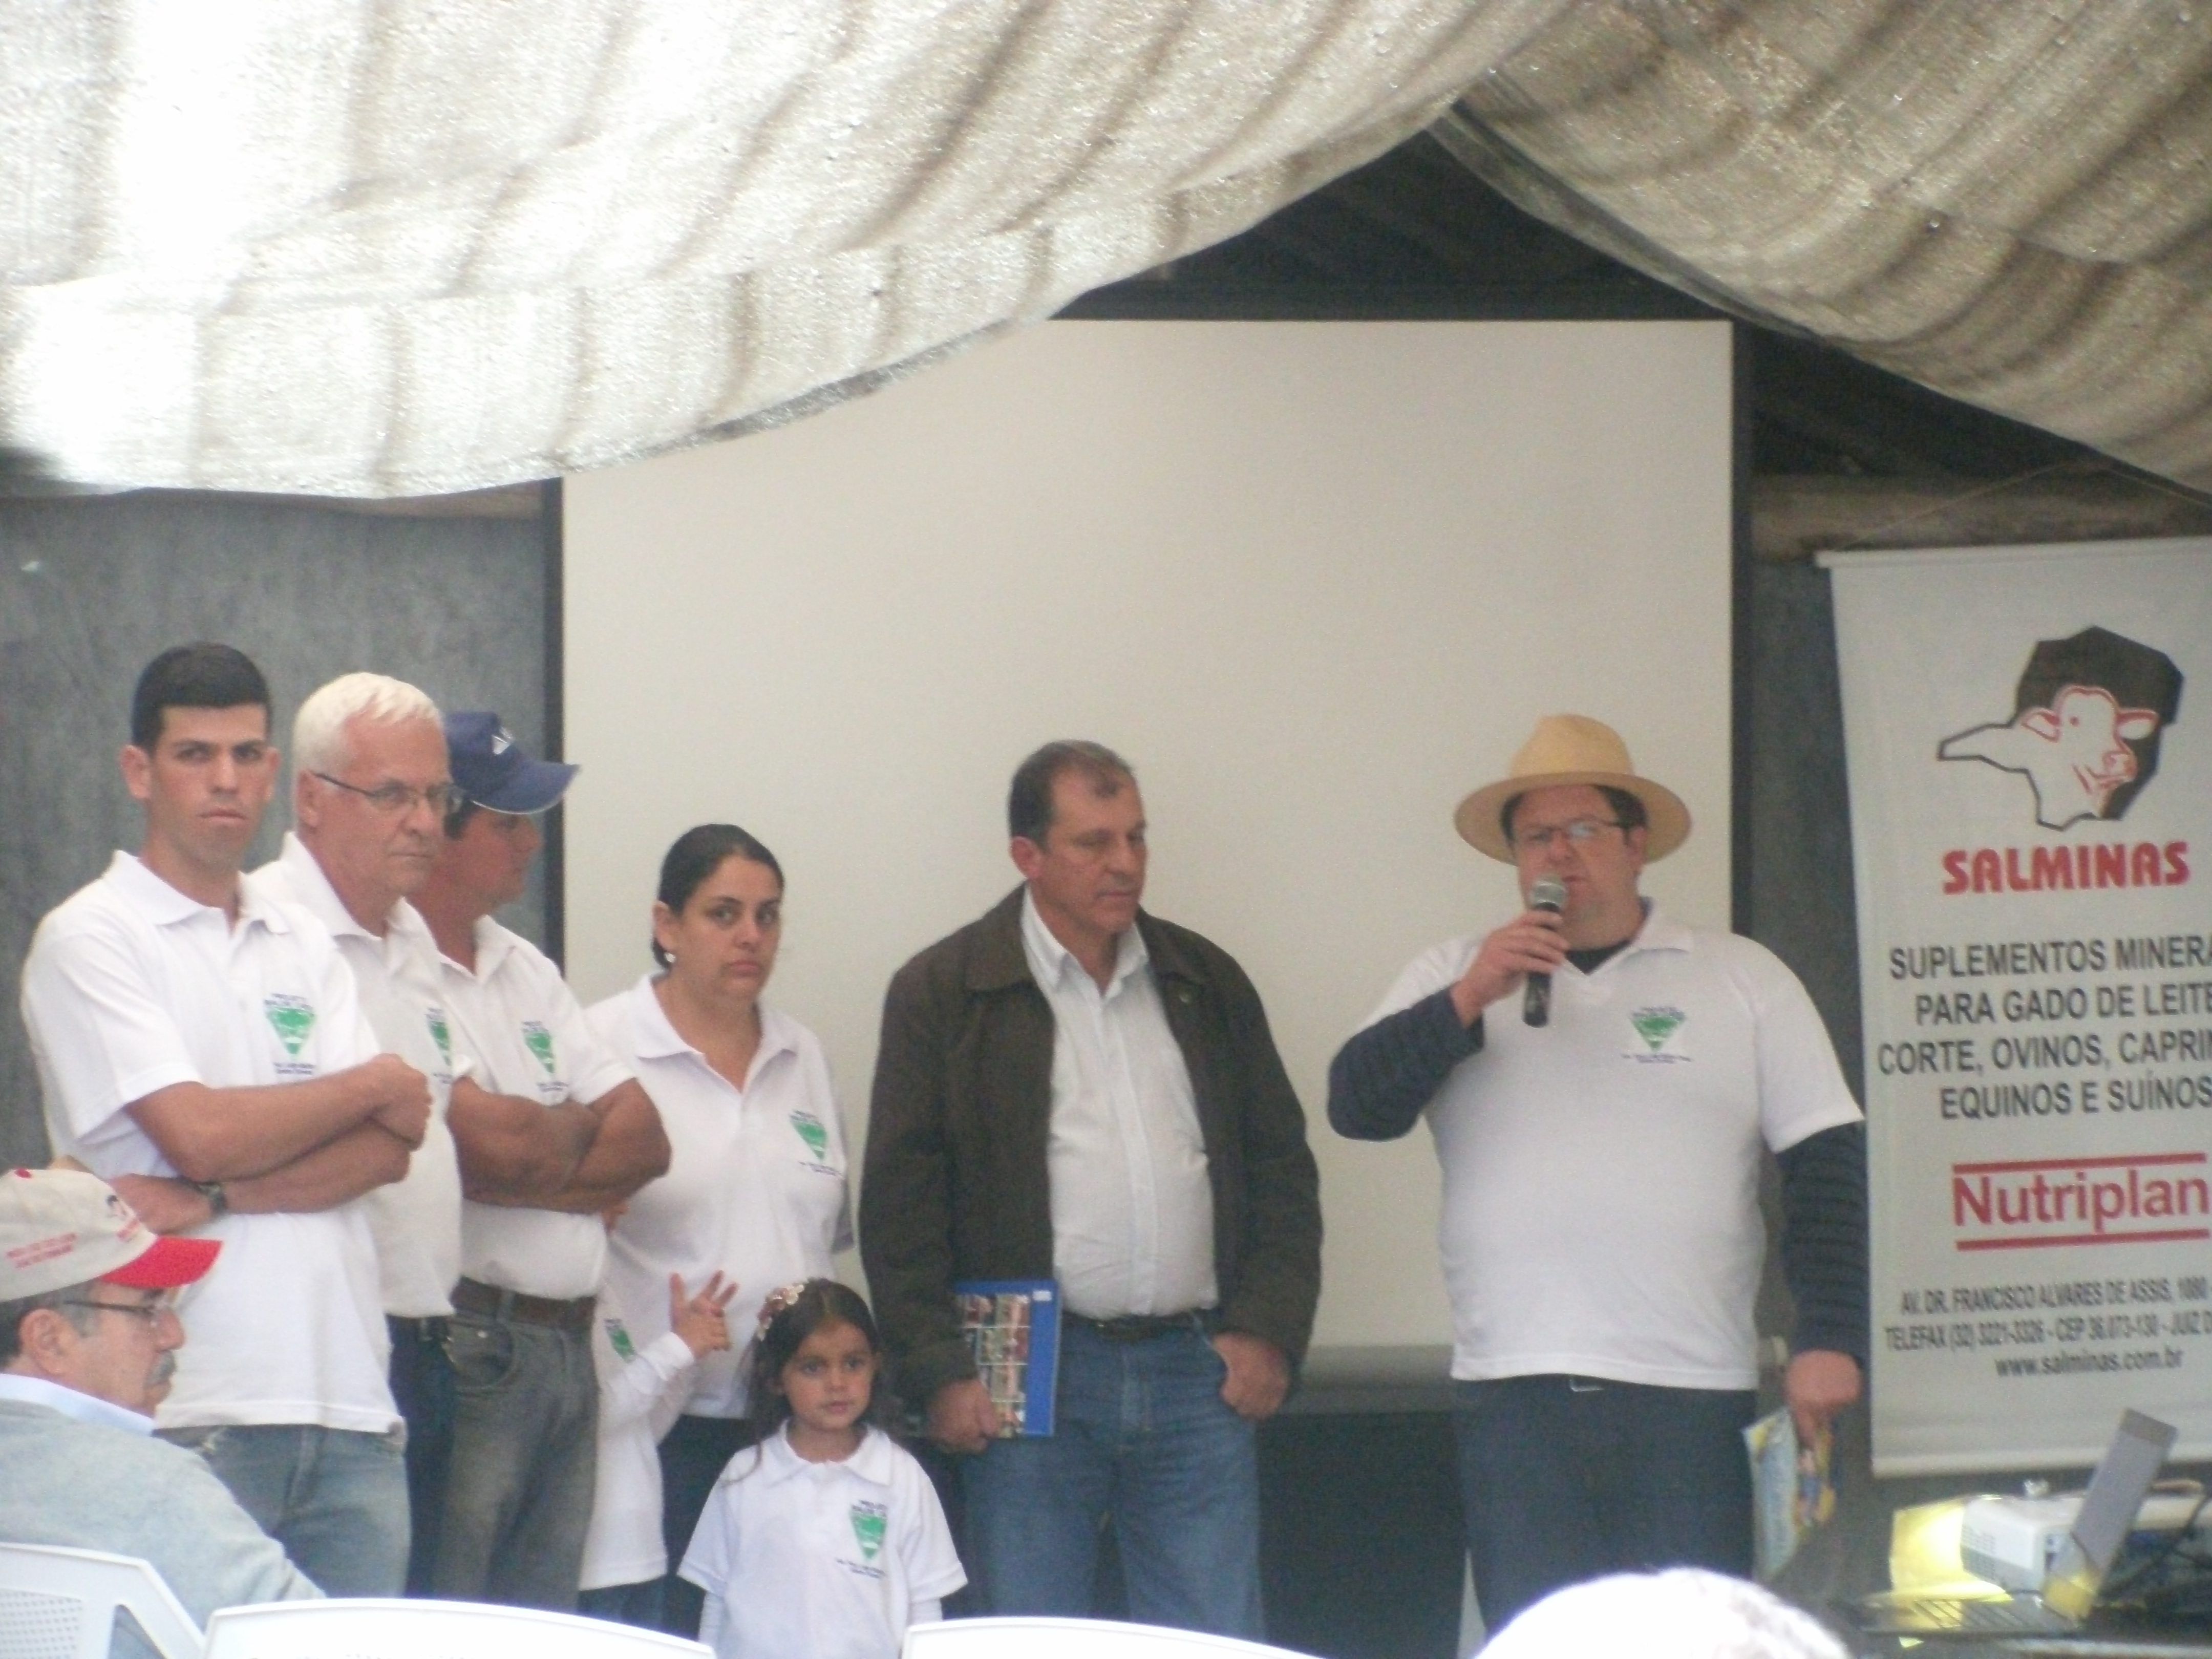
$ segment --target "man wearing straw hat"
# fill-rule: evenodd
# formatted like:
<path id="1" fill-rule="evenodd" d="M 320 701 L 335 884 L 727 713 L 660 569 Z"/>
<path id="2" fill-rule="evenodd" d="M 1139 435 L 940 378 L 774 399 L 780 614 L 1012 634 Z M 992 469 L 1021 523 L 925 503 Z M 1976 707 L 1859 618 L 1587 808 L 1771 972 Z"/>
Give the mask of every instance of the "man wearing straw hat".
<path id="1" fill-rule="evenodd" d="M 1636 773 L 1620 737 L 1597 720 L 1571 714 L 1543 719 L 1504 778 L 1468 795 L 1455 814 L 1459 834 L 1483 854 L 1515 865 L 1526 910 L 1489 932 L 1438 945 L 1414 960 L 1331 1066 L 1330 1122 L 1354 1139 L 1392 1139 L 1427 1116 L 1444 1176 L 1441 1249 L 1455 1320 L 1455 1413 L 1470 1555 L 1484 1619 L 1492 1631 L 1557 1587 L 1611 1572 L 1683 1564 L 1748 1576 L 1753 1552 L 1748 1468 L 1741 1431 L 1753 1418 L 1757 1380 L 1753 1307 L 1765 1253 L 1757 1194 L 1762 1146 L 1778 1153 L 1783 1174 L 1784 1259 L 1797 1313 L 1784 1391 L 1801 1434 L 1816 1435 L 1858 1395 L 1867 1340 L 1863 1121 L 1810 998 L 1786 966 L 1752 940 L 1675 921 L 1638 895 L 1640 872 L 1687 839 L 1691 815 L 1674 793 Z"/>

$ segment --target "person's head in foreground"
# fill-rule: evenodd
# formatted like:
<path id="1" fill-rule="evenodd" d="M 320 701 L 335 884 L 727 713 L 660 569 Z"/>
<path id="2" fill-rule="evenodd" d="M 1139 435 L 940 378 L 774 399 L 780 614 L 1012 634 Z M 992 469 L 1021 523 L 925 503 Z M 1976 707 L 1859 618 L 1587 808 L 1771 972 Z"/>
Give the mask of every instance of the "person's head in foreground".
<path id="1" fill-rule="evenodd" d="M 1648 1574 L 1625 1574 L 1591 1580 L 1556 1592 L 1522 1612 L 1483 1649 L 1484 1659 L 1847 1659 L 1846 1650 L 1835 1637 L 1809 1616 L 1752 1583 L 1698 1569 L 1682 1568 Z"/>
<path id="2" fill-rule="evenodd" d="M 873 1383 L 880 1367 L 880 1340 L 872 1314 L 857 1292 L 831 1279 L 813 1279 L 772 1291 L 764 1304 L 751 1358 L 751 1395 L 755 1423 L 763 1443 L 787 1423 L 791 1449 L 811 1462 L 842 1461 L 858 1449 L 872 1416 Z"/>
<path id="3" fill-rule="evenodd" d="M 40 1379 L 149 1415 L 166 1395 L 185 1334 L 173 1306 L 173 1291 L 205 1274 L 221 1248 L 215 1241 L 160 1237 L 149 1231 L 116 1193 L 94 1176 L 74 1170 L 16 1169 L 0 1173 L 0 1370 Z"/>

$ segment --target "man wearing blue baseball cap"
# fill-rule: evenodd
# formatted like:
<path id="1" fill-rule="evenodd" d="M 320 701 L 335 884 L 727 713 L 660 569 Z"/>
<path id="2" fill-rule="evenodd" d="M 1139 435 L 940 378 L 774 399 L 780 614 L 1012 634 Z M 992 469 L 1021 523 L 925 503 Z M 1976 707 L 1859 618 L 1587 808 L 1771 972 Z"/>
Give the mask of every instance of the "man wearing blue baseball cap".
<path id="1" fill-rule="evenodd" d="M 485 1092 L 455 1100 L 449 1117 L 463 1179 L 462 1262 L 446 1346 L 458 1388 L 452 1463 L 432 1585 L 435 1595 L 561 1608 L 574 1607 L 593 1492 L 598 1389 L 589 1337 L 607 1246 L 600 1214 L 667 1169 L 669 1146 L 651 1099 L 589 1024 L 555 964 L 490 914 L 521 896 L 541 837 L 535 817 L 560 801 L 578 769 L 530 757 L 489 711 L 445 716 L 451 775 L 462 798 L 448 814 L 436 860 L 414 901 L 437 943 L 447 1003 Z"/>

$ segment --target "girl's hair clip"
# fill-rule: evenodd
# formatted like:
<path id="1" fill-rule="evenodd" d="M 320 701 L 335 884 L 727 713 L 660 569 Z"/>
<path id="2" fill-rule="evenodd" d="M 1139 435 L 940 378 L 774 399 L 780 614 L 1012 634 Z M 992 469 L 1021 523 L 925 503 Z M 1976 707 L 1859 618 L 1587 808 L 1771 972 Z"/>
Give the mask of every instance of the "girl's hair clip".
<path id="1" fill-rule="evenodd" d="M 773 1290 L 764 1300 L 759 1311 L 758 1326 L 763 1331 L 777 1317 L 796 1305 L 807 1287 L 808 1281 L 800 1279 Z"/>

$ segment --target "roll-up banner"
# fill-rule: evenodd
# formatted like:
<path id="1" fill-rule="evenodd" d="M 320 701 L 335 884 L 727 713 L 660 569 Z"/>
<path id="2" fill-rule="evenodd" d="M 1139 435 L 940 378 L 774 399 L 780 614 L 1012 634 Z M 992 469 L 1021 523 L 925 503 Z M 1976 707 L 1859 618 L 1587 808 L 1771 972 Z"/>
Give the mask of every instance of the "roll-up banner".
<path id="1" fill-rule="evenodd" d="M 2212 540 L 1832 556 L 1854 847 L 1869 1127 L 1875 1471 L 1891 1475 L 2094 1463 L 2124 1406 L 2179 1425 L 2179 1457 L 2212 1458 Z"/>

